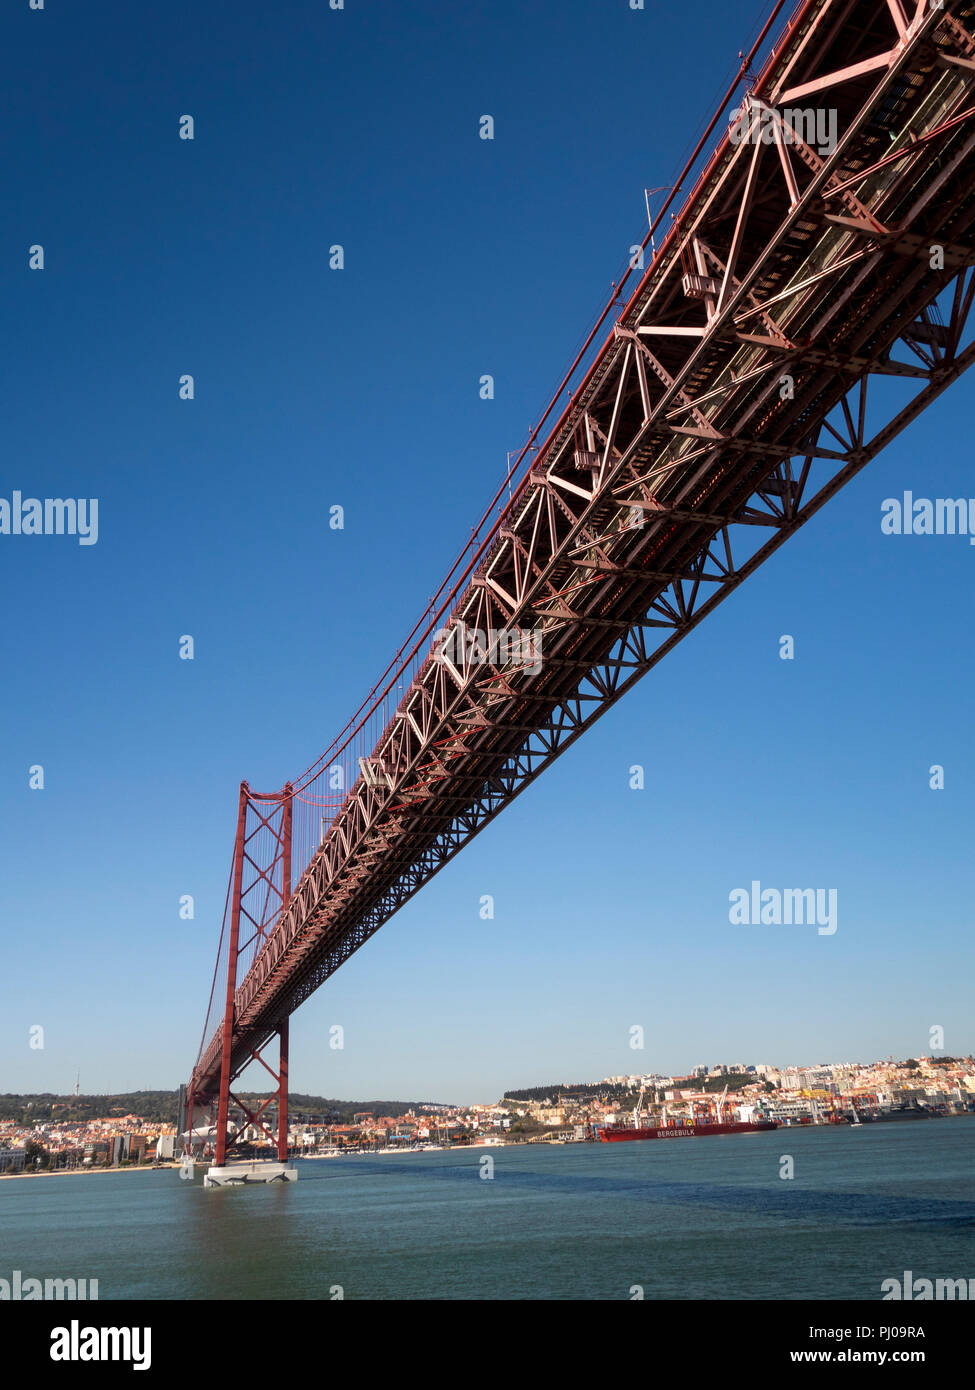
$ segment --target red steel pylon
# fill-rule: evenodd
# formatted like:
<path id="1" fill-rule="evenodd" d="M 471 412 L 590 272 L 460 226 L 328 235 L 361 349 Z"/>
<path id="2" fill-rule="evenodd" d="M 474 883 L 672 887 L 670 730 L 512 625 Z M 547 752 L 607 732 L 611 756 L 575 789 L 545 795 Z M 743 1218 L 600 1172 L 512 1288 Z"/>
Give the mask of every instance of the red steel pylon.
<path id="1" fill-rule="evenodd" d="M 217 1106 L 214 1166 L 223 1166 L 236 1138 L 228 1139 L 228 1121 L 231 1100 L 254 1126 L 259 1126 L 276 1146 L 278 1160 L 287 1160 L 288 1122 L 288 1057 L 289 1017 L 285 1015 L 276 1028 L 279 1043 L 278 1069 L 274 1072 L 262 1054 L 274 1033 L 257 1049 L 247 1048 L 245 1056 L 233 1045 L 239 967 L 243 959 L 246 970 L 264 945 L 269 930 L 277 922 L 291 899 L 292 784 L 274 794 L 257 794 L 241 782 L 232 877 L 232 894 L 225 1008 L 222 1029 L 222 1054 Z M 231 1091 L 231 1084 L 252 1061 L 258 1061 L 270 1073 L 276 1088 L 255 1111 Z M 277 1104 L 277 1133 L 273 1133 L 261 1117 L 275 1100 Z M 195 1097 L 189 1096 L 189 1126 L 192 1134 L 192 1113 Z"/>

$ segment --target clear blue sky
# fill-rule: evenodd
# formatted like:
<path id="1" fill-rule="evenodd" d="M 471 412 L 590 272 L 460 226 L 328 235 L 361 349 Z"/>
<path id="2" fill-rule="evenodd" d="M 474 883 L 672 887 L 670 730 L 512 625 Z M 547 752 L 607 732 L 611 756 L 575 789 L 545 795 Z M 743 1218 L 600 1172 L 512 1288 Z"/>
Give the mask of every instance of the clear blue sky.
<path id="1" fill-rule="evenodd" d="M 626 0 L 461 5 L 442 0 L 349 0 L 341 13 L 316 0 L 279 7 L 217 0 L 184 14 L 154 0 L 29 7 L 21 0 L 4 13 L 5 191 L 0 208 L 4 398 L 2 494 L 99 497 L 99 541 L 0 536 L 4 620 L 0 1026 L 0 1091 L 87 1089 L 175 1088 L 195 1058 L 219 931 L 240 778 L 271 790 L 312 762 L 359 704 L 461 547 L 646 224 L 643 189 L 671 181 L 764 13 L 764 4 L 628 7 Z M 908 489 L 927 496 L 969 496 L 973 381 L 964 379 L 413 900 L 294 1017 L 292 1087 L 348 1098 L 492 1099 L 506 1087 L 723 1061 L 792 1062 L 917 1055 L 938 1023 L 951 1053 L 972 1049 L 972 581 L 975 552 L 964 539 L 881 536 L 880 501 Z M 728 893 L 751 882 L 837 888 L 838 931 L 729 925 Z M 44 244 L 46 269 L 27 271 L 27 247 Z M 631 764 L 647 766 L 646 790 L 628 789 Z M 194 374 L 196 400 L 178 400 L 180 374 Z M 477 138 L 481 114 L 495 115 L 495 141 Z M 330 1024 L 344 1025 L 345 1051 L 328 1050 Z M 796 637 L 796 660 L 778 659 L 781 634 Z M 495 375 L 496 399 L 478 399 L 482 373 Z M 945 765 L 945 790 L 928 789 L 931 764 Z M 195 141 L 178 139 L 180 115 L 194 115 Z M 345 246 L 346 269 L 328 269 L 331 244 Z M 194 662 L 177 659 L 183 633 L 197 642 Z M 28 789 L 30 765 L 44 765 L 45 790 Z M 495 895 L 495 921 L 478 918 L 483 893 Z M 196 919 L 180 921 L 178 900 L 192 893 Z M 345 507 L 345 531 L 327 527 L 334 503 Z M 646 1029 L 643 1053 L 627 1046 L 635 1024 Z M 31 1025 L 44 1027 L 44 1050 L 28 1047 Z"/>

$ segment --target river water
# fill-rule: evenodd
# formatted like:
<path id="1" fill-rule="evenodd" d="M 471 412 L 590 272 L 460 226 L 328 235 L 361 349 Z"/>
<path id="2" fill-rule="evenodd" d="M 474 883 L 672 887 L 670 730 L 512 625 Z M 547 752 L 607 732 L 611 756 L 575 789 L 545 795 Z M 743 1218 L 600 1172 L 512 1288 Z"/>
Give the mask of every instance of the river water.
<path id="1" fill-rule="evenodd" d="M 0 1180 L 0 1277 L 98 1278 L 100 1299 L 633 1299 L 879 1299 L 885 1278 L 975 1278 L 975 1116 L 895 1124 L 789 1129 L 761 1134 L 615 1144 L 513 1147 L 303 1161 L 297 1183 L 213 1191 L 180 1179 L 174 1170 Z"/>

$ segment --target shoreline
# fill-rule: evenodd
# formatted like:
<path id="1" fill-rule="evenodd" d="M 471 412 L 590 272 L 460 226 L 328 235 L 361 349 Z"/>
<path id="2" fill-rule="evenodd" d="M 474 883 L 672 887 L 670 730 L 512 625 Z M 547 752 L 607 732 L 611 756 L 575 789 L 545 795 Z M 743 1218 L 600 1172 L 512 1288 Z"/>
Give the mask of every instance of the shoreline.
<path id="1" fill-rule="evenodd" d="M 136 1165 L 124 1167 L 98 1167 L 46 1170 L 41 1170 L 32 1172 L 0 1173 L 0 1182 L 7 1180 L 97 1175 L 102 1174 L 141 1172 L 151 1172 L 177 1168 L 181 1165 L 174 1162 L 166 1162 L 158 1165 Z"/>
<path id="2" fill-rule="evenodd" d="M 31 1172 L 0 1173 L 0 1182 L 11 1180 L 66 1177 L 178 1170 L 182 1164 L 173 1160 L 161 1164 L 120 1167 L 99 1167 L 47 1170 Z M 450 1149 L 446 1148 L 427 1150 L 407 1149 L 400 1151 L 388 1149 L 372 1150 L 352 1150 L 346 1153 L 327 1154 L 291 1155 L 289 1161 L 322 1161 L 332 1158 L 345 1158 L 398 1152 L 400 1156 L 412 1153 L 490 1151 L 496 1148 L 525 1147 L 528 1141 L 517 1141 L 513 1143 L 493 1145 L 461 1145 Z"/>
<path id="3" fill-rule="evenodd" d="M 385 1147 L 378 1149 L 354 1149 L 324 1154 L 291 1154 L 289 1162 L 314 1162 L 337 1158 L 372 1157 L 393 1154 L 401 1157 L 410 1154 L 435 1153 L 483 1153 L 511 1147 L 559 1147 L 585 1143 L 579 1140 L 511 1140 L 500 1143 L 445 1146 L 424 1150 L 408 1148 L 401 1150 Z M 30 1172 L 0 1173 L 0 1182 L 10 1180 L 179 1170 L 181 1162 L 170 1160 L 161 1164 L 48 1170 Z M 777 1129 L 784 1131 L 811 1131 L 823 1129 L 846 1129 L 848 1125 L 808 1125 L 779 1123 Z M 946 1115 L 924 1115 L 916 1118 L 935 1119 L 973 1118 L 972 1111 Z M 888 1118 L 875 1117 L 863 1123 L 863 1127 L 891 1122 Z"/>

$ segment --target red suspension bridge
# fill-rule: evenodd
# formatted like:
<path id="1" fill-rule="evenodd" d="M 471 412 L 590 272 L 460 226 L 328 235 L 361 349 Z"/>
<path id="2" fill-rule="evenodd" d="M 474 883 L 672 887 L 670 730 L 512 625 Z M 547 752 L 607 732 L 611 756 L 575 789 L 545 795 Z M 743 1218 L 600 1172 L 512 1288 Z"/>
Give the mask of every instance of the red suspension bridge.
<path id="1" fill-rule="evenodd" d="M 215 1163 L 224 1164 L 232 1102 L 287 1153 L 288 1017 L 414 893 L 975 361 L 965 330 L 975 291 L 975 0 L 803 0 L 786 23 L 778 1 L 652 226 L 627 271 L 463 554 L 363 705 L 331 746 L 299 778 L 268 795 L 241 784 L 233 862 L 211 1004 L 188 1090 L 190 1110 L 216 1106 Z M 257 1110 L 243 1104 L 230 1088 L 255 1059 L 270 1072 L 275 1093 Z M 684 182 L 697 177 L 659 246 L 654 235 Z M 280 1049 L 274 1066 L 262 1054 L 277 1037 Z"/>

